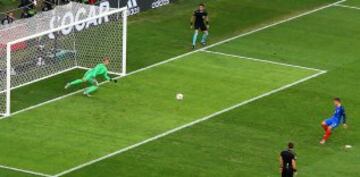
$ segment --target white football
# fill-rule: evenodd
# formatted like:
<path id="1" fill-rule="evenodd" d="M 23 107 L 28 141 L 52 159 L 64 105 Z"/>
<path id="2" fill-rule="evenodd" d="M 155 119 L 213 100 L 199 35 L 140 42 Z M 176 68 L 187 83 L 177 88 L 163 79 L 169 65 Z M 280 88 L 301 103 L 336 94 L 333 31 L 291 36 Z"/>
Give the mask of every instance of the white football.
<path id="1" fill-rule="evenodd" d="M 348 149 L 352 148 L 352 146 L 350 145 L 345 145 L 345 148 Z"/>
<path id="2" fill-rule="evenodd" d="M 180 93 L 176 94 L 176 99 L 179 100 L 183 100 L 184 99 L 184 95 Z"/>

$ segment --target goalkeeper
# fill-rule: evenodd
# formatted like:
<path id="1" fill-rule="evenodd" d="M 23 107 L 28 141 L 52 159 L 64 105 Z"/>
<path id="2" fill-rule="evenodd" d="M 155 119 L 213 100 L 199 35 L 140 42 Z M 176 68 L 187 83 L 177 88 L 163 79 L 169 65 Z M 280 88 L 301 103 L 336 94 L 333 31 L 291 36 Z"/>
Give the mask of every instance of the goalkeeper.
<path id="1" fill-rule="evenodd" d="M 88 82 L 87 83 L 90 85 L 84 90 L 83 94 L 87 96 L 91 96 L 91 93 L 95 92 L 98 88 L 99 84 L 96 79 L 97 76 L 103 76 L 105 80 L 109 81 L 113 81 L 116 82 L 116 80 L 111 79 L 108 75 L 108 70 L 106 66 L 110 63 L 110 61 L 109 57 L 104 57 L 103 62 L 104 63 L 99 64 L 95 67 L 87 71 L 84 75 L 82 79 L 78 79 L 73 81 L 66 84 L 65 89 L 67 89 L 73 86 Z"/>

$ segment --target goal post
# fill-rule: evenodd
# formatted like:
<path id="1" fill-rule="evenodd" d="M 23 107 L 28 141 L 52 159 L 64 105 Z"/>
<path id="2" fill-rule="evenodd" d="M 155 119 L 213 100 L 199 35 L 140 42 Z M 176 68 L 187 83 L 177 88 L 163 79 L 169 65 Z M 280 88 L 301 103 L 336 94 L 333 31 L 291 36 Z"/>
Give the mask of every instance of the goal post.
<path id="1" fill-rule="evenodd" d="M 104 1 L 98 6 L 87 5 L 73 2 L 63 6 L 59 6 L 51 11 L 42 13 L 32 18 L 16 21 L 8 26 L 0 27 L 0 115 L 5 116 L 11 115 L 11 91 L 18 88 L 49 78 L 62 73 L 77 69 L 87 69 L 92 68 L 102 61 L 105 56 L 110 58 L 110 63 L 108 66 L 109 73 L 121 76 L 126 74 L 127 12 L 127 8 L 110 8 L 108 1 Z"/>

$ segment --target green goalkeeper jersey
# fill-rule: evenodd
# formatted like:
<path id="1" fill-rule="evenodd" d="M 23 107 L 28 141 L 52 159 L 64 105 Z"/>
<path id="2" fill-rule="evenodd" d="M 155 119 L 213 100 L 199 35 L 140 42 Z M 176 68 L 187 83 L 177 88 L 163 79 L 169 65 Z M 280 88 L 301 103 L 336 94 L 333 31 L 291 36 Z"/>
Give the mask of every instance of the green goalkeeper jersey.
<path id="1" fill-rule="evenodd" d="M 91 80 L 97 77 L 98 76 L 103 76 L 106 80 L 110 80 L 110 77 L 108 75 L 108 70 L 105 64 L 98 64 L 97 66 L 91 69 L 86 72 L 84 77 L 85 77 L 86 80 Z"/>

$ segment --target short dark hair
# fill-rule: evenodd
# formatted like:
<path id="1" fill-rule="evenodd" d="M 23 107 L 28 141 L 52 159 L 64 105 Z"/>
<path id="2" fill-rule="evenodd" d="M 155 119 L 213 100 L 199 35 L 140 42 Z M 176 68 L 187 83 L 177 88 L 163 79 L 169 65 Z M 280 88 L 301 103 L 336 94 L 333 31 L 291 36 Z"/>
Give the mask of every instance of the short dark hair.
<path id="1" fill-rule="evenodd" d="M 290 142 L 289 141 L 288 146 L 289 149 L 293 149 L 294 147 L 294 143 Z"/>
<path id="2" fill-rule="evenodd" d="M 341 99 L 338 97 L 336 97 L 332 100 L 339 102 L 341 102 Z"/>
<path id="3" fill-rule="evenodd" d="M 200 3 L 199 6 L 205 7 L 205 4 L 204 3 Z"/>

